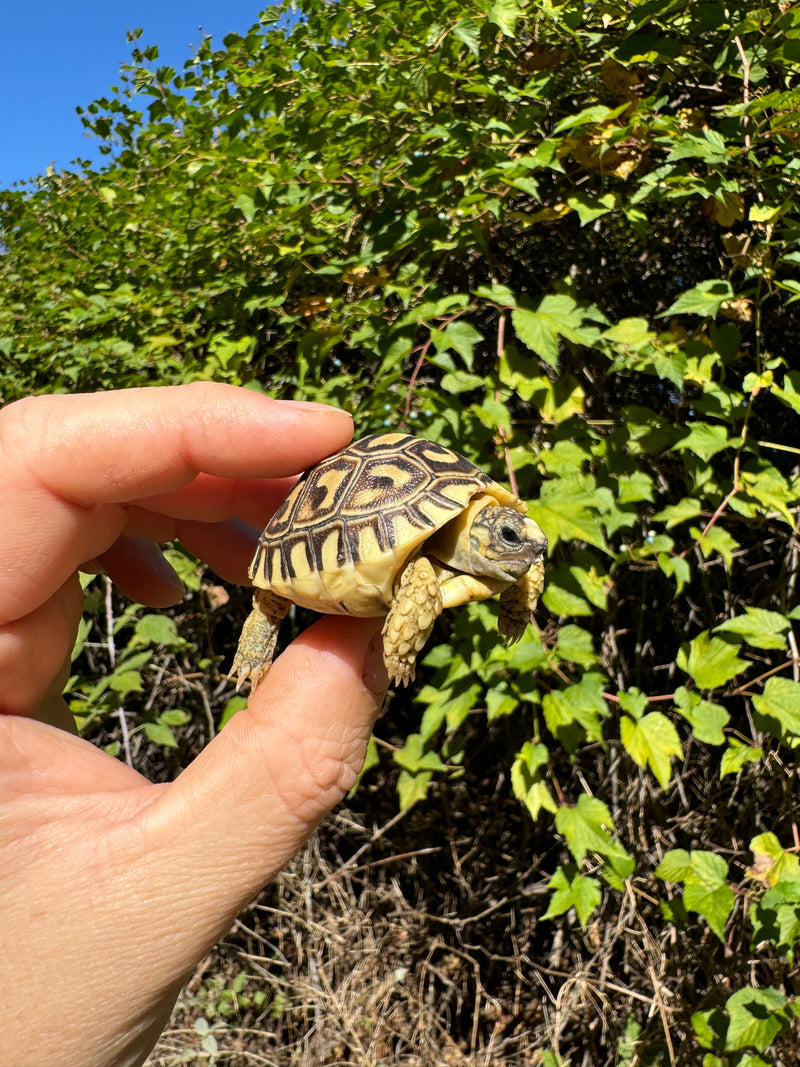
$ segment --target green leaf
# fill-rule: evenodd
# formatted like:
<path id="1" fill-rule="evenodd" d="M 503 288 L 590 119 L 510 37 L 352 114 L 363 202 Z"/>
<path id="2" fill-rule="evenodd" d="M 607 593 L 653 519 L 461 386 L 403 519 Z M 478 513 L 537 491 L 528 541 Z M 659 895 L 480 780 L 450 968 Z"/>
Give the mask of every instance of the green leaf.
<path id="1" fill-rule="evenodd" d="M 435 751 L 429 750 L 420 733 L 408 735 L 404 746 L 393 753 L 393 759 L 402 768 L 413 774 L 423 771 L 442 771 L 447 769 Z"/>
<path id="2" fill-rule="evenodd" d="M 536 820 L 541 810 L 546 810 L 552 813 L 556 812 L 557 806 L 548 789 L 543 776 L 549 760 L 549 751 L 545 745 L 526 742 L 516 755 L 511 770 L 511 781 L 514 794 L 527 808 L 532 818 Z"/>
<path id="3" fill-rule="evenodd" d="M 484 379 L 474 374 L 460 370 L 455 370 L 442 376 L 440 386 L 445 392 L 457 395 L 464 392 L 470 392 L 478 389 L 482 389 L 485 385 Z"/>
<path id="4" fill-rule="evenodd" d="M 714 745 L 725 744 L 725 735 L 723 731 L 730 717 L 727 711 L 718 705 L 703 699 L 701 695 L 682 686 L 675 691 L 675 706 L 682 716 L 690 723 L 694 737 L 701 742 Z"/>
<path id="5" fill-rule="evenodd" d="M 568 751 L 573 752 L 585 737 L 597 741 L 602 740 L 602 719 L 608 715 L 608 709 L 603 696 L 603 677 L 593 673 L 585 673 L 578 684 L 569 685 L 565 688 L 545 693 L 542 699 L 542 709 L 548 729 Z"/>
<path id="6" fill-rule="evenodd" d="M 739 542 L 734 539 L 728 532 L 718 525 L 709 528 L 705 533 L 696 527 L 690 527 L 690 535 L 694 537 L 703 555 L 707 559 L 716 552 L 721 555 L 728 568 L 732 566 L 735 551 L 740 547 Z"/>
<path id="7" fill-rule="evenodd" d="M 600 336 L 597 328 L 585 326 L 585 310 L 568 294 L 547 294 L 535 310 L 519 307 L 512 311 L 512 323 L 519 339 L 546 362 L 556 368 L 558 363 L 559 341 L 562 336 L 574 344 L 592 346 Z"/>
<path id="8" fill-rule="evenodd" d="M 728 866 L 722 857 L 714 853 L 696 850 L 690 853 L 680 849 L 667 852 L 655 872 L 656 876 L 666 881 L 684 883 L 683 903 L 687 911 L 694 911 L 703 917 L 720 940 L 724 942 L 724 928 L 734 904 L 734 894 L 727 882 Z"/>
<path id="9" fill-rule="evenodd" d="M 721 1048 L 724 1040 L 724 1035 L 727 1030 L 728 1020 L 724 1013 L 717 1008 L 693 1013 L 691 1017 L 692 1026 L 699 1044 L 701 1048 L 710 1049 Z M 728 1061 L 715 1057 L 703 1057 L 703 1067 L 729 1067 Z"/>
<path id="10" fill-rule="evenodd" d="M 404 769 L 400 773 L 397 784 L 398 802 L 401 811 L 405 811 L 416 803 L 425 801 L 434 773 L 427 771 L 413 773 Z"/>
<path id="11" fill-rule="evenodd" d="M 753 704 L 757 714 L 755 718 L 757 727 L 768 732 L 780 740 L 784 741 L 800 737 L 800 683 L 783 677 L 774 676 L 767 679 L 762 694 L 752 697 Z"/>
<path id="12" fill-rule="evenodd" d="M 687 561 L 680 556 L 671 556 L 666 553 L 658 553 L 657 560 L 659 567 L 666 576 L 675 580 L 676 584 L 675 596 L 679 596 L 685 584 L 690 580 L 691 574 L 691 568 Z"/>
<path id="13" fill-rule="evenodd" d="M 607 859 L 616 873 L 626 879 L 634 870 L 634 860 L 609 834 L 616 829 L 608 807 L 597 798 L 583 793 L 574 807 L 560 807 L 555 814 L 556 829 L 564 837 L 575 860 L 579 863 L 587 853 L 596 853 Z"/>
<path id="14" fill-rule="evenodd" d="M 691 874 L 692 866 L 692 857 L 690 852 L 682 849 L 674 849 L 666 852 L 654 873 L 656 877 L 666 881 L 679 883 L 684 881 Z"/>
<path id="15" fill-rule="evenodd" d="M 247 706 L 247 698 L 244 696 L 235 695 L 226 702 L 222 715 L 219 722 L 220 731 L 234 716 L 238 712 Z"/>
<path id="16" fill-rule="evenodd" d="M 553 919 L 574 907 L 580 923 L 583 927 L 601 902 L 602 894 L 600 883 L 595 878 L 581 875 L 576 869 L 568 873 L 563 867 L 559 867 L 547 887 L 554 891 L 547 910 L 542 919 Z"/>
<path id="17" fill-rule="evenodd" d="M 727 1001 L 725 1006 L 730 1018 L 725 1043 L 725 1051 L 735 1051 L 752 1048 L 763 1053 L 770 1047 L 777 1036 L 788 1030 L 791 1024 L 786 996 L 781 990 L 769 987 L 760 989 L 746 987 L 735 992 Z"/>
<path id="18" fill-rule="evenodd" d="M 475 345 L 482 341 L 482 335 L 467 322 L 461 320 L 448 323 L 443 329 L 430 327 L 430 335 L 438 355 L 451 351 L 457 352 L 461 357 L 467 369 L 472 370 Z"/>
<path id="19" fill-rule="evenodd" d="M 796 503 L 796 495 L 785 478 L 772 465 L 762 465 L 759 470 L 744 470 L 740 472 L 740 484 L 747 494 L 768 510 L 774 510 L 794 529 L 794 519 L 791 509 Z"/>
<path id="20" fill-rule="evenodd" d="M 593 666 L 599 662 L 600 658 L 595 651 L 591 634 L 580 627 L 573 624 L 566 624 L 559 629 L 556 644 L 556 650 L 559 657 L 562 661 L 573 663 L 586 668 Z"/>
<path id="21" fill-rule="evenodd" d="M 627 716 L 623 716 L 620 723 L 621 739 L 626 750 L 639 767 L 649 766 L 663 789 L 667 789 L 671 776 L 671 757 L 683 758 L 683 751 L 675 726 L 660 712 L 651 712 L 637 721 Z"/>
<path id="22" fill-rule="evenodd" d="M 186 648 L 187 642 L 179 636 L 175 620 L 166 615 L 150 613 L 142 616 L 136 622 L 134 629 L 134 640 L 130 644 L 157 645 L 162 645 L 170 649 Z"/>
<path id="23" fill-rule="evenodd" d="M 680 294 L 670 307 L 660 313 L 658 317 L 665 317 L 673 315 L 690 314 L 712 318 L 716 316 L 722 304 L 734 298 L 734 292 L 729 282 L 725 280 L 712 279 L 701 283 Z"/>
<path id="24" fill-rule="evenodd" d="M 720 780 L 730 773 L 739 773 L 746 764 L 759 761 L 763 755 L 763 749 L 746 745 L 731 737 L 727 749 L 723 752 L 720 764 Z"/>
<path id="25" fill-rule="evenodd" d="M 724 942 L 724 928 L 734 904 L 734 893 L 725 880 L 728 872 L 727 864 L 721 857 L 712 853 L 694 851 L 692 855 L 692 874 L 685 882 L 684 905 L 688 911 L 693 911 L 703 916 L 720 941 Z"/>
<path id="26" fill-rule="evenodd" d="M 109 677 L 108 686 L 112 690 L 123 700 L 132 693 L 143 692 L 143 686 L 141 673 L 137 670 L 125 669 L 118 669 Z"/>
<path id="27" fill-rule="evenodd" d="M 673 447 L 676 451 L 689 450 L 704 460 L 708 461 L 716 454 L 729 446 L 731 442 L 724 425 L 701 422 L 692 423 L 689 433 L 683 438 L 675 443 Z"/>
<path id="28" fill-rule="evenodd" d="M 553 130 L 553 135 L 557 135 L 566 131 L 583 125 L 598 126 L 618 115 L 623 108 L 612 109 L 604 105 L 593 105 L 575 114 L 569 115 L 556 124 Z"/>
<path id="29" fill-rule="evenodd" d="M 704 129 L 701 135 L 686 134 L 680 137 L 667 158 L 668 163 L 687 158 L 698 158 L 712 165 L 724 164 L 727 160 L 727 145 L 725 139 L 713 129 Z"/>
<path id="30" fill-rule="evenodd" d="M 702 505 L 697 499 L 689 497 L 683 499 L 677 504 L 665 507 L 652 516 L 655 521 L 664 521 L 668 530 L 681 523 L 695 519 L 702 511 Z"/>
<path id="31" fill-rule="evenodd" d="M 653 478 L 645 471 L 637 470 L 630 474 L 621 475 L 618 480 L 618 493 L 617 498 L 620 505 L 636 503 L 643 501 L 652 501 L 654 488 Z"/>
<path id="32" fill-rule="evenodd" d="M 727 620 L 715 627 L 713 632 L 724 632 L 740 635 L 750 646 L 766 650 L 775 649 L 783 649 L 787 647 L 787 635 L 791 627 L 788 617 L 776 612 L 745 605 L 745 614 Z"/>
<path id="33" fill-rule="evenodd" d="M 773 385 L 771 392 L 780 399 L 795 412 L 800 413 L 800 372 L 796 371 L 787 371 L 784 376 L 782 388 L 775 385 Z"/>
<path id="34" fill-rule="evenodd" d="M 178 747 L 174 734 L 167 724 L 160 720 L 155 722 L 146 722 L 144 725 L 146 735 L 151 742 L 164 748 L 171 748 L 173 749 Z"/>
<path id="35" fill-rule="evenodd" d="M 598 200 L 582 192 L 578 192 L 567 198 L 567 204 L 578 214 L 582 227 L 605 215 L 614 208 L 616 200 L 613 194 L 606 194 Z"/>
<path id="36" fill-rule="evenodd" d="M 470 52 L 478 58 L 479 52 L 479 27 L 477 22 L 471 18 L 462 18 L 452 28 L 452 35 L 466 45 Z"/>
<path id="37" fill-rule="evenodd" d="M 519 709 L 520 702 L 519 697 L 509 691 L 503 686 L 491 688 L 486 694 L 486 710 L 487 722 L 492 722 L 497 719 L 512 714 Z"/>
<path id="38" fill-rule="evenodd" d="M 689 643 L 682 645 L 678 653 L 677 660 L 678 667 L 690 675 L 700 689 L 713 689 L 724 685 L 750 665 L 739 657 L 735 646 L 719 638 L 711 637 L 708 631 L 704 631 Z"/>
<path id="39" fill-rule="evenodd" d="M 179 726 L 184 725 L 191 721 L 191 714 L 184 709 L 180 708 L 166 710 L 159 715 L 158 720 L 170 726 Z"/>
<path id="40" fill-rule="evenodd" d="M 617 697 L 621 708 L 637 723 L 641 720 L 645 713 L 648 705 L 648 697 L 636 687 L 632 687 L 631 690 L 618 692 Z"/>
<path id="41" fill-rule="evenodd" d="M 608 551 L 597 513 L 597 499 L 579 478 L 562 477 L 545 482 L 542 486 L 538 499 L 529 504 L 529 514 L 540 526 L 547 536 L 552 548 L 561 540 L 578 540 Z"/>
<path id="42" fill-rule="evenodd" d="M 238 196 L 234 202 L 234 206 L 240 211 L 247 223 L 252 223 L 256 215 L 256 206 L 252 197 L 243 193 Z"/>
<path id="43" fill-rule="evenodd" d="M 505 36 L 511 37 L 515 35 L 516 24 L 522 13 L 518 0 L 495 0 L 487 15 L 489 22 L 495 24 Z"/>

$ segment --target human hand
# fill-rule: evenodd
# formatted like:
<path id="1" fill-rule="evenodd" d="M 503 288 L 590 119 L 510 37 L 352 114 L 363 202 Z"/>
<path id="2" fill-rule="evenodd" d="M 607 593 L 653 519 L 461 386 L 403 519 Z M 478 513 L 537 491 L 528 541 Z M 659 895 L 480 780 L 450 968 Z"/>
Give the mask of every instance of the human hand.
<path id="1" fill-rule="evenodd" d="M 253 548 L 253 534 L 234 515 L 260 529 L 298 472 L 348 442 L 353 428 L 348 415 L 325 406 L 281 403 L 232 386 L 204 383 L 186 386 L 27 399 L 0 410 L 0 470 L 5 483 L 0 508 L 0 893 L 2 959 L 8 980 L 0 1006 L 4 1064 L 115 1065 L 140 1063 L 151 1049 L 187 976 L 256 893 L 283 866 L 356 779 L 386 684 L 379 639 L 380 620 L 322 618 L 284 651 L 243 709 L 172 784 L 154 786 L 131 768 L 52 724 L 71 725 L 60 693 L 83 603 L 76 569 L 94 560 L 129 596 L 156 607 L 178 601 L 181 589 L 156 544 L 176 537 L 226 579 L 243 581 Z"/>

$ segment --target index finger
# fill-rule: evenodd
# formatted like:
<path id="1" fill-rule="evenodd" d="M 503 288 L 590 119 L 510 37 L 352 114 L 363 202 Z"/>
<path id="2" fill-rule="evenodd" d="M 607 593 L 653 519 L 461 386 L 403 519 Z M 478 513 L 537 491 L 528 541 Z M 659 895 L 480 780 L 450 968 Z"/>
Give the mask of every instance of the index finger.
<path id="1" fill-rule="evenodd" d="M 323 405 L 276 401 L 255 392 L 219 383 L 208 383 L 92 394 L 40 396 L 19 401 L 0 411 L 0 470 L 5 483 L 0 508 L 0 597 L 0 625 L 35 610 L 82 562 L 101 555 L 117 540 L 129 516 L 125 504 L 181 488 L 202 472 L 221 478 L 282 477 L 297 473 L 346 444 L 353 433 L 349 414 Z"/>
<path id="2" fill-rule="evenodd" d="M 279 477 L 297 473 L 350 441 L 353 420 L 346 412 L 324 405 L 276 400 L 253 391 L 221 383 L 199 382 L 180 386 L 132 389 L 104 393 L 38 396 L 15 402 L 0 412 L 0 454 L 4 471 L 12 486 L 34 481 L 61 499 L 86 506 L 135 500 L 143 496 L 168 492 L 188 483 L 200 472 L 225 477 Z"/>

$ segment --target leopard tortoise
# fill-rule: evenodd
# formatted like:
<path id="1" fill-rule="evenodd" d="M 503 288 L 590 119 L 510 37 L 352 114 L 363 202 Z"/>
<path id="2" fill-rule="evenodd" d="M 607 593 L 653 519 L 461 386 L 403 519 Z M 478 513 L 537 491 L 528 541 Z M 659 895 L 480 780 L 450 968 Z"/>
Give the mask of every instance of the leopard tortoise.
<path id="1" fill-rule="evenodd" d="M 323 613 L 368 617 L 387 615 L 383 629 L 383 656 L 390 679 L 406 685 L 414 676 L 415 661 L 442 610 L 500 594 L 498 631 L 505 644 L 520 639 L 543 588 L 546 537 L 519 499 L 464 457 L 434 442 L 399 433 L 370 434 L 309 469 L 298 481 L 262 533 L 249 573 L 255 588 L 253 608 L 244 625 L 231 672 L 239 687 L 248 677 L 254 686 L 271 665 L 280 624 L 292 603 Z"/>

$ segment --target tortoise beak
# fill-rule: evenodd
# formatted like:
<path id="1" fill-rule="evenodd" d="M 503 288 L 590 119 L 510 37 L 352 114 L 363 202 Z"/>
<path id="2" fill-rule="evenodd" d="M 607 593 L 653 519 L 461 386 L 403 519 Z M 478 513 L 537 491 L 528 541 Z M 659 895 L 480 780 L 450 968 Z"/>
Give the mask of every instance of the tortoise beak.
<path id="1" fill-rule="evenodd" d="M 527 518 L 525 522 L 525 532 L 527 545 L 530 549 L 532 562 L 531 565 L 542 561 L 547 549 L 548 541 L 546 536 L 538 525 L 534 520 Z"/>

